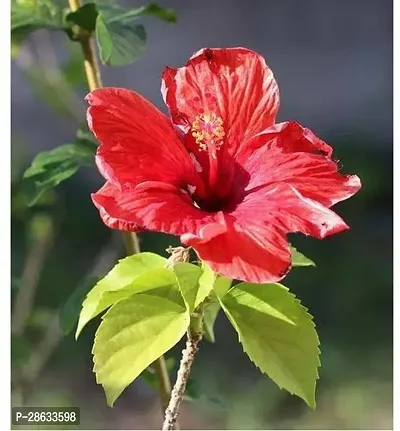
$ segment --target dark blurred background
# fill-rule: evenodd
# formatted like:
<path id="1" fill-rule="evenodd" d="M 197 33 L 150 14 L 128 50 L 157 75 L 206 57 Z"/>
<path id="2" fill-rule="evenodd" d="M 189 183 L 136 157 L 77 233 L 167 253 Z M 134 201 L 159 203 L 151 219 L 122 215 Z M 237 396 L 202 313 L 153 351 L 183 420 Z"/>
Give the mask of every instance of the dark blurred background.
<path id="1" fill-rule="evenodd" d="M 165 111 L 160 94 L 160 75 L 165 65 L 182 66 L 193 52 L 205 46 L 216 47 L 244 46 L 262 54 L 273 71 L 280 87 L 281 99 L 280 121 L 297 120 L 333 146 L 345 172 L 359 174 L 364 186 L 355 197 L 335 207 L 352 228 L 348 231 L 323 241 L 292 235 L 291 242 L 318 264 L 316 268 L 294 269 L 284 282 L 314 314 L 321 341 L 322 365 L 317 391 L 317 409 L 311 412 L 300 399 L 281 391 L 250 363 L 223 315 L 219 316 L 216 327 L 216 344 L 203 343 L 193 373 L 197 401 L 185 403 L 180 420 L 182 428 L 223 429 L 392 429 L 392 28 L 392 2 L 387 0 L 288 1 L 256 0 L 164 0 L 157 3 L 177 10 L 177 24 L 168 24 L 150 17 L 143 20 L 148 34 L 147 51 L 129 67 L 102 69 L 104 85 L 133 88 Z M 124 392 L 113 409 L 107 407 L 102 388 L 96 385 L 91 362 L 91 345 L 98 320 L 89 325 L 77 343 L 72 333 L 62 337 L 58 324 L 57 312 L 85 276 L 106 272 L 124 252 L 118 237 L 103 226 L 89 196 L 104 182 L 96 170 L 84 169 L 48 195 L 42 206 L 28 210 L 14 192 L 12 206 L 12 279 L 14 298 L 23 287 L 36 294 L 24 336 L 13 336 L 12 357 L 14 371 L 24 366 L 30 381 L 23 393 L 15 386 L 13 396 L 14 406 L 24 401 L 29 406 L 57 405 L 81 407 L 81 429 L 155 429 L 160 427 L 161 415 L 156 394 L 141 378 Z M 32 35 L 12 64 L 12 181 L 15 186 L 34 155 L 39 151 L 72 141 L 79 125 L 84 121 L 86 89 L 79 48 L 62 35 L 40 31 Z M 176 239 L 165 235 L 145 233 L 140 236 L 142 249 L 163 253 L 168 244 L 177 244 Z M 141 1 L 126 1 L 124 5 L 141 6 Z M 181 345 L 171 355 L 179 359 Z"/>

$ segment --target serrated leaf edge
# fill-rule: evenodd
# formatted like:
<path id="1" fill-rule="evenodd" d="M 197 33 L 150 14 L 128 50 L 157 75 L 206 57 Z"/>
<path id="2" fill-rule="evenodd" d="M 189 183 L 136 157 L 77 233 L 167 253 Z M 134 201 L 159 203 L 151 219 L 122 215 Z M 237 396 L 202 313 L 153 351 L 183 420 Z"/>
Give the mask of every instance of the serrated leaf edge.
<path id="1" fill-rule="evenodd" d="M 293 268 L 300 267 L 316 267 L 316 265 L 314 261 L 309 258 L 299 251 L 292 245 L 290 245 L 291 259 L 291 263 Z M 293 254 L 295 253 L 301 256 L 300 257 L 304 258 L 306 262 L 298 264 L 294 263 L 293 260 Z"/>
<path id="2" fill-rule="evenodd" d="M 245 349 L 245 345 L 242 339 L 242 334 L 232 316 L 227 308 L 223 302 L 223 298 L 218 298 L 218 299 L 225 314 L 237 333 L 238 335 L 238 339 L 242 347 L 244 352 L 250 360 L 256 367 L 263 374 L 267 375 L 281 390 L 283 389 L 288 392 L 292 395 L 298 396 L 304 400 L 310 408 L 315 409 L 316 407 L 315 394 L 311 404 L 304 395 L 304 398 L 287 389 L 282 386 L 269 376 L 267 372 L 262 370 L 253 360 Z M 276 283 L 285 288 L 292 299 L 305 311 L 305 315 L 309 318 L 309 323 L 310 321 L 315 331 L 316 326 L 312 315 L 308 312 L 308 308 L 302 305 L 300 300 L 293 294 L 289 290 L 286 286 Z M 314 332 L 317 338 L 317 360 L 316 375 L 316 379 L 314 383 L 314 392 L 316 387 L 316 383 L 319 379 L 319 375 L 318 370 L 321 366 L 320 355 L 321 352 L 319 347 L 320 343 L 319 337 L 317 331 Z M 231 290 L 240 285 L 241 284 L 234 286 Z M 290 371 L 285 368 L 289 373 L 291 375 L 292 375 Z M 305 394 L 301 389 L 300 393 Z M 254 329 L 248 326 L 252 330 Z M 281 363 L 280 359 L 278 362 Z M 224 298 L 227 296 L 225 294 Z"/>
<path id="3" fill-rule="evenodd" d="M 98 313 L 93 316 L 82 325 L 80 323 L 81 318 L 81 314 L 86 304 L 90 300 L 89 296 L 96 287 L 108 274 L 106 276 L 99 280 L 87 294 L 84 301 L 82 302 L 82 306 L 81 311 L 79 315 L 77 328 L 75 334 L 75 339 L 77 340 L 80 334 L 84 328 L 90 321 L 102 312 Z M 146 272 L 155 269 L 159 269 L 163 268 L 161 265 L 160 267 L 149 269 L 144 271 L 140 273 L 129 282 L 125 287 L 131 285 L 135 280 Z M 132 258 L 132 257 L 138 255 L 131 255 L 118 260 L 118 261 L 114 266 L 109 272 L 111 272 L 116 266 L 120 264 L 124 261 Z M 154 253 L 150 252 L 141 252 L 140 254 L 141 256 L 146 255 L 155 255 L 163 259 L 166 264 L 167 259 Z M 107 291 L 102 293 L 98 300 L 99 304 L 103 296 Z M 118 301 L 110 306 L 114 305 L 120 301 Z M 116 290 L 122 290 L 123 288 Z M 121 298 L 122 300 L 127 298 Z"/>
<path id="4" fill-rule="evenodd" d="M 104 390 L 106 396 L 107 404 L 111 407 L 113 407 L 114 403 L 127 387 L 134 382 L 149 365 L 151 365 L 152 361 L 146 366 L 132 379 L 130 383 L 123 388 L 116 396 L 110 397 L 105 388 L 103 384 L 99 379 L 96 370 L 96 361 L 95 359 L 96 355 L 94 351 L 97 343 L 99 339 L 98 333 L 107 316 L 115 306 L 119 303 L 128 299 L 129 298 L 124 298 L 112 305 L 102 317 L 102 321 L 96 331 L 92 348 L 91 352 L 93 356 L 93 371 L 96 377 L 96 383 L 102 386 Z M 186 324 L 186 330 L 182 331 L 182 335 L 177 342 L 161 354 L 164 354 L 168 351 L 182 339 L 186 331 L 190 324 L 190 314 L 188 310 L 182 307 L 182 313 L 177 315 L 176 319 L 168 323 L 167 327 L 183 316 L 185 316 Z M 129 346 L 125 346 L 117 351 L 120 351 Z M 101 367 L 104 368 L 104 365 Z"/>

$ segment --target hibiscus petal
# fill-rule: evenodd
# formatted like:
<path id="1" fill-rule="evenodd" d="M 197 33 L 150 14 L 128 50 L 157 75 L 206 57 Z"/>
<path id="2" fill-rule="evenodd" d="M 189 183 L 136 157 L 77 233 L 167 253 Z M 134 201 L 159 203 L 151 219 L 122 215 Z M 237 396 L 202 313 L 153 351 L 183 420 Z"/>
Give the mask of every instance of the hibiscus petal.
<path id="1" fill-rule="evenodd" d="M 240 169 L 236 169 L 235 186 L 237 190 L 247 191 L 270 184 L 282 182 L 293 186 L 304 196 L 329 207 L 354 195 L 361 187 L 360 179 L 355 175 L 344 175 L 338 172 L 338 164 L 331 159 L 332 153 L 332 148 L 316 136 L 308 129 L 294 122 L 287 122 L 273 126 L 254 137 L 242 148 L 242 152 L 238 155 L 237 160 Z"/>
<path id="2" fill-rule="evenodd" d="M 104 223 L 110 227 L 125 230 L 149 230 L 162 232 L 175 235 L 187 235 L 207 241 L 216 236 L 227 231 L 222 212 L 212 214 L 204 212 L 195 207 L 189 195 L 170 184 L 153 181 L 146 181 L 133 188 L 122 190 L 108 182 L 96 193 L 92 195 L 93 202 L 99 210 Z"/>
<path id="3" fill-rule="evenodd" d="M 281 280 L 287 273 L 291 266 L 291 259 L 287 234 L 297 232 L 316 237 L 320 239 L 347 229 L 347 224 L 335 213 L 321 204 L 303 196 L 292 186 L 282 183 L 263 188 L 248 194 L 241 204 L 231 213 L 225 215 L 227 227 L 226 232 L 207 241 L 181 236 L 182 242 L 193 247 L 202 260 L 206 261 L 215 271 L 232 278 L 259 283 L 275 282 Z"/>
<path id="4" fill-rule="evenodd" d="M 174 123 L 187 133 L 197 115 L 204 113 L 213 113 L 222 118 L 225 132 L 225 142 L 229 145 L 231 153 L 235 152 L 239 145 L 247 139 L 274 124 L 279 105 L 279 96 L 278 87 L 272 73 L 261 56 L 250 50 L 243 48 L 215 49 L 204 48 L 193 55 L 185 66 L 177 69 L 166 68 L 163 74 L 162 89 L 164 100 L 170 110 Z"/>
<path id="5" fill-rule="evenodd" d="M 349 228 L 347 224 L 334 212 L 322 204 L 304 196 L 293 185 L 282 183 L 267 186 L 254 192 L 250 192 L 232 213 L 240 224 L 245 224 L 250 217 L 251 223 L 270 225 L 275 226 L 285 233 L 301 233 L 321 239 Z"/>
<path id="6" fill-rule="evenodd" d="M 147 180 L 160 180 L 178 185 L 185 181 L 197 187 L 201 186 L 192 162 L 184 146 L 178 137 L 169 119 L 148 101 L 138 94 L 121 88 L 104 88 L 91 92 L 86 98 L 90 104 L 87 115 L 89 127 L 101 143 L 97 153 L 96 160 L 99 170 L 106 179 L 121 187 L 126 183 L 135 184 Z"/>
<path id="7" fill-rule="evenodd" d="M 265 225 L 248 222 L 244 225 L 237 223 L 231 215 L 225 215 L 227 227 L 226 232 L 207 241 L 181 236 L 182 243 L 193 247 L 201 259 L 207 263 L 214 271 L 233 279 L 244 280 L 250 282 L 261 283 L 276 282 L 283 278 L 291 268 L 291 257 L 288 243 L 283 233 L 273 225 Z"/>
<path id="8" fill-rule="evenodd" d="M 98 208 L 101 218 L 106 226 L 113 229 L 128 231 L 138 231 L 144 229 L 137 223 L 139 222 L 131 211 L 127 210 L 126 206 L 124 203 L 124 198 L 128 195 L 123 195 L 118 187 L 117 187 L 110 182 L 106 182 L 101 189 L 91 195 L 94 205 Z"/>

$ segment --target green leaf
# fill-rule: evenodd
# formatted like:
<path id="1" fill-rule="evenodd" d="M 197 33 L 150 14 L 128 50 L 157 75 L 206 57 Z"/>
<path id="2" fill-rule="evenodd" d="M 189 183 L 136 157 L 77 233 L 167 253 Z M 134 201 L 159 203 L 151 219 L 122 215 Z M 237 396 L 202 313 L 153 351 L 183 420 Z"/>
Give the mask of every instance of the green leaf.
<path id="1" fill-rule="evenodd" d="M 86 3 L 73 12 L 70 12 L 66 17 L 66 21 L 75 24 L 86 31 L 91 32 L 95 30 L 97 16 L 99 12 L 98 13 L 97 7 L 95 3 Z"/>
<path id="2" fill-rule="evenodd" d="M 216 281 L 215 279 L 214 288 L 215 293 L 220 299 L 225 296 L 231 287 L 232 284 L 232 280 L 226 277 L 219 275 L 218 275 Z"/>
<path id="3" fill-rule="evenodd" d="M 203 264 L 202 267 L 202 273 L 199 280 L 199 284 L 196 303 L 195 304 L 195 308 L 207 298 L 213 290 L 216 282 L 219 276 L 207 265 Z"/>
<path id="4" fill-rule="evenodd" d="M 11 4 L 11 30 L 12 34 L 17 31 L 26 36 L 30 33 L 38 29 L 43 28 L 59 30 L 63 30 L 62 19 L 62 9 L 60 7 L 49 0 L 13 0 Z"/>
<path id="5" fill-rule="evenodd" d="M 86 296 L 92 287 L 99 279 L 95 277 L 88 277 L 82 281 L 70 296 L 67 300 L 62 308 L 61 308 L 59 316 L 60 322 L 60 326 L 64 334 L 65 335 L 69 334 L 72 330 L 75 325 L 78 321 L 83 302 Z"/>
<path id="6" fill-rule="evenodd" d="M 307 311 L 285 286 L 278 284 L 257 284 L 241 283 L 230 290 L 220 303 L 231 323 L 238 333 L 239 339 L 250 359 L 280 387 L 302 398 L 311 408 L 315 408 L 315 388 L 318 377 L 319 357 L 319 341 L 312 318 Z"/>
<path id="7" fill-rule="evenodd" d="M 204 309 L 203 324 L 204 337 L 210 342 L 215 343 L 214 325 L 218 314 L 221 308 L 218 298 L 223 298 L 229 290 L 232 284 L 232 280 L 226 277 L 217 274 L 212 271 L 208 266 L 203 263 L 204 274 L 204 278 L 208 278 L 210 283 L 212 279 L 213 289 L 212 294 L 210 295 L 210 299 L 206 304 Z"/>
<path id="8" fill-rule="evenodd" d="M 119 20 L 114 19 L 110 22 L 105 20 L 101 13 L 97 16 L 96 25 L 96 37 L 99 49 L 100 57 L 103 64 L 114 66 L 122 66 L 130 64 L 140 56 L 144 51 L 146 39 L 146 34 L 143 25 L 132 25 L 128 23 L 123 19 Z"/>
<path id="9" fill-rule="evenodd" d="M 314 262 L 298 251 L 295 247 L 291 246 L 290 247 L 291 252 L 292 266 L 296 267 L 316 266 Z"/>
<path id="10" fill-rule="evenodd" d="M 204 300 L 212 290 L 215 277 L 208 271 L 204 271 L 199 266 L 188 263 L 178 263 L 174 265 L 173 270 L 176 276 L 181 293 L 190 312 L 193 312 Z"/>
<path id="11" fill-rule="evenodd" d="M 93 289 L 90 291 L 82 305 L 76 335 L 76 339 L 85 325 L 92 319 L 114 303 L 123 298 L 126 298 L 134 294 L 162 286 L 167 286 L 172 284 L 176 284 L 176 279 L 172 272 L 163 267 L 168 260 L 158 255 L 146 252 L 130 256 L 119 261 L 109 273 L 95 285 Z"/>
<path id="12" fill-rule="evenodd" d="M 210 342 L 215 343 L 214 325 L 219 312 L 221 308 L 219 303 L 216 299 L 205 306 L 203 320 L 203 334 L 206 339 Z"/>
<path id="13" fill-rule="evenodd" d="M 136 19 L 144 15 L 152 15 L 168 22 L 176 22 L 176 15 L 174 11 L 170 9 L 165 9 L 153 3 L 149 5 L 134 9 L 126 9 L 117 5 L 98 5 L 99 14 L 98 14 L 95 26 L 96 30 L 96 37 L 99 49 L 100 57 L 103 64 L 114 66 L 122 66 L 130 64 L 142 54 L 145 48 L 146 34 L 143 25 L 131 25 L 131 21 Z"/>
<path id="14" fill-rule="evenodd" d="M 14 30 L 11 34 L 11 55 L 12 59 L 13 59 L 17 58 L 20 52 L 22 46 L 30 32 L 30 31 L 29 27 L 22 27 L 19 29 Z"/>
<path id="15" fill-rule="evenodd" d="M 93 147 L 97 147 L 98 143 L 95 138 L 91 131 L 88 130 L 90 129 L 85 129 L 81 128 L 77 130 L 76 137 L 77 142 L 88 145 L 92 145 Z"/>
<path id="16" fill-rule="evenodd" d="M 211 293 L 215 287 L 222 293 L 226 293 L 224 289 L 228 290 L 231 282 L 232 281 L 213 272 L 209 266 L 203 264 L 202 268 L 196 265 L 188 263 L 178 263 L 173 266 L 173 271 L 176 276 L 181 293 L 190 312 L 193 312 Z"/>
<path id="17" fill-rule="evenodd" d="M 103 17 L 106 21 L 111 20 L 115 17 L 120 16 L 126 13 L 128 10 L 124 7 L 116 3 L 112 2 L 110 3 L 97 3 L 97 7 L 100 14 L 101 13 Z"/>
<path id="18" fill-rule="evenodd" d="M 152 3 L 147 6 L 144 7 L 144 9 L 143 13 L 147 14 L 152 15 L 158 18 L 171 23 L 176 23 L 177 19 L 175 11 L 171 9 L 162 8 L 156 4 Z"/>
<path id="19" fill-rule="evenodd" d="M 120 9 L 117 14 L 113 16 L 109 16 L 109 22 L 122 21 L 129 21 L 137 18 L 143 15 L 152 15 L 165 21 L 173 23 L 176 23 L 176 13 L 172 9 L 168 9 L 162 8 L 156 4 L 152 3 L 150 4 L 136 9 L 132 9 L 123 11 Z"/>
<path id="20" fill-rule="evenodd" d="M 124 389 L 142 373 L 144 369 L 175 345 L 184 335 L 190 323 L 190 316 L 182 300 L 178 303 L 162 296 L 149 295 L 142 293 L 129 298 L 121 300 L 112 306 L 105 315 L 97 331 L 93 348 L 94 362 L 94 370 L 97 382 L 102 385 L 105 391 L 108 405 L 112 406 Z"/>
<path id="21" fill-rule="evenodd" d="M 25 172 L 20 185 L 21 191 L 30 207 L 35 203 L 45 191 L 58 185 L 75 174 L 81 166 L 92 166 L 94 159 L 94 147 L 72 143 L 63 145 L 52 150 L 39 153 L 33 160 L 31 165 Z"/>
<path id="22" fill-rule="evenodd" d="M 21 46 L 27 37 L 33 32 L 39 29 L 60 30 L 64 30 L 63 25 L 63 12 L 61 7 L 50 0 L 12 0 L 11 5 L 11 55 L 13 59 L 18 56 Z"/>

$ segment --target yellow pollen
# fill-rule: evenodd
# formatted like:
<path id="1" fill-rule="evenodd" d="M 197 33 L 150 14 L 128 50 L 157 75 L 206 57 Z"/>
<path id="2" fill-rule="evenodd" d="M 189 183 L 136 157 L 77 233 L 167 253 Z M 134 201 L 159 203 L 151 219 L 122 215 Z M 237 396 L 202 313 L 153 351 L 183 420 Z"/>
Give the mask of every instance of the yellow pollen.
<path id="1" fill-rule="evenodd" d="M 193 121 L 191 129 L 192 135 L 199 146 L 201 150 L 209 150 L 214 157 L 216 157 L 216 151 L 219 150 L 223 143 L 223 139 L 225 135 L 222 118 L 213 113 L 203 114 L 197 115 L 194 121 Z"/>

